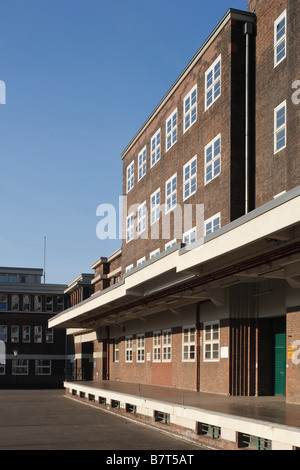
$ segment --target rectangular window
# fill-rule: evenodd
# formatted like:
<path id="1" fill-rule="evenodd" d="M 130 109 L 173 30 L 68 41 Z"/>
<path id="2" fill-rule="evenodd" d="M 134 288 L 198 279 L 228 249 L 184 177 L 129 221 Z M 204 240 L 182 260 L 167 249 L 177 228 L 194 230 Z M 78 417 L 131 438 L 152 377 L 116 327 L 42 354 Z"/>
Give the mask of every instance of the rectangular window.
<path id="1" fill-rule="evenodd" d="M 53 297 L 51 296 L 47 296 L 46 299 L 46 311 L 54 312 L 53 311 Z"/>
<path id="2" fill-rule="evenodd" d="M 190 326 L 188 327 L 184 327 L 183 329 L 182 342 L 182 361 L 187 362 L 195 361 L 196 353 L 196 330 L 194 326 Z"/>
<path id="3" fill-rule="evenodd" d="M 138 181 L 140 181 L 146 173 L 146 145 L 138 155 Z"/>
<path id="4" fill-rule="evenodd" d="M 140 234 L 146 230 L 146 201 L 144 201 L 138 208 L 138 234 Z"/>
<path id="5" fill-rule="evenodd" d="M 150 196 L 150 200 L 151 220 L 151 224 L 152 224 L 159 220 L 160 216 L 160 187 L 157 191 Z"/>
<path id="6" fill-rule="evenodd" d="M 133 341 L 132 336 L 127 336 L 125 339 L 125 362 L 132 362 L 133 354 Z"/>
<path id="7" fill-rule="evenodd" d="M 127 217 L 126 222 L 126 241 L 127 243 L 133 239 L 134 237 L 134 213 L 132 213 Z"/>
<path id="8" fill-rule="evenodd" d="M 46 328 L 46 343 L 53 343 L 54 337 L 54 331 L 51 327 L 51 330 L 50 328 Z"/>
<path id="9" fill-rule="evenodd" d="M 184 122 L 183 127 L 185 133 L 196 121 L 197 119 L 197 85 L 195 85 L 191 91 L 189 93 L 184 99 Z"/>
<path id="10" fill-rule="evenodd" d="M 7 326 L 5 325 L 0 325 L 0 341 L 5 342 L 7 342 Z"/>
<path id="11" fill-rule="evenodd" d="M 204 361 L 219 361 L 219 321 L 214 322 L 206 323 L 204 325 Z"/>
<path id="12" fill-rule="evenodd" d="M 183 200 L 187 199 L 189 197 L 196 192 L 197 186 L 197 156 L 194 156 L 183 168 Z"/>
<path id="13" fill-rule="evenodd" d="M 137 261 L 137 266 L 140 266 L 146 262 L 146 260 L 145 256 L 143 257 Z"/>
<path id="14" fill-rule="evenodd" d="M 172 210 L 176 207 L 177 203 L 177 174 L 174 174 L 166 183 L 166 213 L 170 212 Z"/>
<path id="15" fill-rule="evenodd" d="M 220 97 L 221 93 L 221 57 L 220 55 L 207 71 L 205 75 L 205 111 Z"/>
<path id="16" fill-rule="evenodd" d="M 287 37 L 286 32 L 287 25 L 286 24 L 286 9 L 274 23 L 274 65 L 275 67 L 286 58 L 286 41 Z"/>
<path id="17" fill-rule="evenodd" d="M 138 334 L 137 337 L 137 362 L 144 362 L 145 360 L 145 334 Z"/>
<path id="18" fill-rule="evenodd" d="M 31 311 L 31 297 L 28 295 L 24 295 L 23 298 L 23 311 Z"/>
<path id="19" fill-rule="evenodd" d="M 196 227 L 195 227 L 190 230 L 184 233 L 183 236 L 183 243 L 187 244 L 187 245 L 192 243 L 196 241 Z"/>
<path id="20" fill-rule="evenodd" d="M 42 297 L 37 295 L 35 295 L 34 298 L 34 310 L 37 311 L 41 311 L 42 309 Z"/>
<path id="21" fill-rule="evenodd" d="M 126 188 L 127 194 L 134 186 L 134 161 L 132 161 L 132 163 L 127 167 L 126 174 Z"/>
<path id="22" fill-rule="evenodd" d="M 35 375 L 51 375 L 51 360 L 41 359 L 37 359 L 39 360 L 35 360 Z"/>
<path id="23" fill-rule="evenodd" d="M 7 279 L 6 275 L 4 274 L 0 274 L 0 283 L 5 283 Z"/>
<path id="24" fill-rule="evenodd" d="M 165 362 L 170 362 L 171 360 L 171 330 L 163 330 L 162 333 L 162 361 Z"/>
<path id="25" fill-rule="evenodd" d="M 119 339 L 115 339 L 114 342 L 114 362 L 119 362 L 119 353 L 120 341 Z"/>
<path id="26" fill-rule="evenodd" d="M 165 250 L 167 250 L 171 248 L 176 245 L 177 241 L 177 239 L 174 239 L 170 241 L 165 244 Z"/>
<path id="27" fill-rule="evenodd" d="M 64 310 L 64 298 L 62 296 L 58 296 L 60 297 L 57 297 L 57 312 L 60 312 Z"/>
<path id="28" fill-rule="evenodd" d="M 5 294 L 0 294 L 0 312 L 1 310 L 3 311 L 7 310 L 8 306 L 7 295 Z"/>
<path id="29" fill-rule="evenodd" d="M 34 342 L 37 343 L 42 343 L 42 326 L 34 326 Z"/>
<path id="30" fill-rule="evenodd" d="M 12 362 L 12 374 L 15 375 L 28 375 L 29 369 L 29 361 L 24 359 L 14 359 Z"/>
<path id="31" fill-rule="evenodd" d="M 160 362 L 161 360 L 161 331 L 155 331 L 153 334 L 153 361 L 156 362 Z"/>
<path id="32" fill-rule="evenodd" d="M 150 253 L 150 259 L 152 259 L 159 255 L 160 254 L 160 250 L 159 248 L 155 250 Z"/>
<path id="33" fill-rule="evenodd" d="M 30 343 L 31 337 L 31 327 L 27 325 L 26 325 L 22 327 L 22 339 L 23 343 Z"/>
<path id="34" fill-rule="evenodd" d="M 169 117 L 166 121 L 166 151 L 167 151 L 176 143 L 177 139 L 177 108 Z"/>
<path id="35" fill-rule="evenodd" d="M 11 328 L 11 342 L 14 343 L 18 343 L 19 341 L 19 326 L 17 325 L 12 325 Z"/>
<path id="36" fill-rule="evenodd" d="M 205 184 L 206 184 L 219 175 L 221 171 L 221 135 L 219 135 L 209 143 L 205 148 Z"/>
<path id="37" fill-rule="evenodd" d="M 132 264 L 128 266 L 127 266 L 125 270 L 126 273 L 130 272 L 133 268 L 133 264 Z"/>
<path id="38" fill-rule="evenodd" d="M 19 295 L 12 295 L 11 308 L 14 311 L 18 311 L 19 309 Z"/>
<path id="39" fill-rule="evenodd" d="M 219 212 L 218 214 L 217 214 L 209 219 L 206 220 L 204 224 L 205 226 L 205 235 L 209 235 L 210 233 L 214 232 L 220 228 L 221 227 L 220 214 Z"/>
<path id="40" fill-rule="evenodd" d="M 156 133 L 151 139 L 151 167 L 152 167 L 159 161 L 161 154 L 161 135 L 160 128 Z"/>
<path id="41" fill-rule="evenodd" d="M 275 107 L 274 114 L 274 153 L 276 153 L 286 147 L 286 101 L 285 101 L 276 108 Z"/>

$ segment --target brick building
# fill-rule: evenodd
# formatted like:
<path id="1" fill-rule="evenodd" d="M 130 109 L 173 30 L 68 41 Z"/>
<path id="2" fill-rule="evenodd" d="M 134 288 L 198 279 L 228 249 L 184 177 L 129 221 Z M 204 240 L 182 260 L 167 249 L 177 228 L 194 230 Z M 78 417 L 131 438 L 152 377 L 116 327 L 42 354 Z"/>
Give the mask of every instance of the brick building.
<path id="1" fill-rule="evenodd" d="M 51 319 L 49 325 L 54 328 L 68 328 L 68 334 L 74 336 L 77 351 L 88 351 L 93 358 L 92 378 L 161 385 L 229 395 L 284 395 L 289 403 L 300 403 L 300 237 L 300 175 L 298 166 L 300 105 L 292 98 L 295 84 L 300 75 L 299 44 L 299 4 L 291 0 L 250 0 L 248 11 L 229 10 L 123 152 L 123 241 L 117 267 L 110 268 L 110 262 L 101 258 L 95 264 L 95 294 Z M 117 270 L 117 282 L 113 284 L 109 273 Z"/>
<path id="2" fill-rule="evenodd" d="M 42 283 L 43 269 L 0 267 L 0 339 L 5 347 L 4 363 L 0 364 L 0 387 L 13 386 L 62 386 L 65 375 L 65 370 L 67 362 L 66 349 L 66 337 L 65 330 L 55 330 L 48 327 L 48 322 L 51 317 L 64 310 L 67 306 L 64 292 L 66 285 L 46 284 Z"/>

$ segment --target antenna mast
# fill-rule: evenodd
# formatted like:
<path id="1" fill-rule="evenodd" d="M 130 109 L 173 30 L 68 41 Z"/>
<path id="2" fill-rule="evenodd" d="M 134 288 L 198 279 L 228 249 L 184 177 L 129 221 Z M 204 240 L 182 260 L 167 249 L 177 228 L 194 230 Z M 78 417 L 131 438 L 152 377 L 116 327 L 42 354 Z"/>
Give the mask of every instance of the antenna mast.
<path id="1" fill-rule="evenodd" d="M 45 270 L 46 264 L 46 235 L 44 238 L 44 275 L 43 273 L 44 281 L 44 285 L 46 281 L 46 274 Z"/>

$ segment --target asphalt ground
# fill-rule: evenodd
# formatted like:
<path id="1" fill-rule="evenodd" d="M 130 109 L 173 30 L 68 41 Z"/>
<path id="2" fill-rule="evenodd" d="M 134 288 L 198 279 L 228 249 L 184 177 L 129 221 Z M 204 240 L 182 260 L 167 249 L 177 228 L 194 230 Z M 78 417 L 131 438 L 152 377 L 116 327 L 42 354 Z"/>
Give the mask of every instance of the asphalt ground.
<path id="1" fill-rule="evenodd" d="M 134 451 L 144 450 L 149 451 L 160 451 L 160 455 L 165 455 L 167 451 L 175 451 L 178 455 L 198 453 L 201 447 L 188 441 L 173 436 L 151 427 L 79 402 L 66 397 L 64 390 L 0 390 L 0 450 L 81 450 L 130 451 L 132 455 L 136 455 Z M 115 453 L 109 452 L 106 457 L 117 458 Z M 107 463 L 117 464 L 113 460 Z"/>

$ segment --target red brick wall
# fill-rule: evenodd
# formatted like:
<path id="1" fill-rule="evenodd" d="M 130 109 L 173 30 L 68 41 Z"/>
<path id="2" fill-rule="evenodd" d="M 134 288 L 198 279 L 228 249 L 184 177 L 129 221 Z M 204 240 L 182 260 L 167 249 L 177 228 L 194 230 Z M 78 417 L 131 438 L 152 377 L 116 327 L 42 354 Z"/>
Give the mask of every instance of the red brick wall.
<path id="1" fill-rule="evenodd" d="M 287 313 L 287 359 L 286 380 L 286 399 L 288 403 L 300 404 L 300 334 L 300 313 L 299 309 Z"/>

